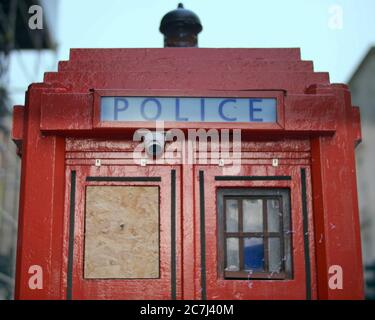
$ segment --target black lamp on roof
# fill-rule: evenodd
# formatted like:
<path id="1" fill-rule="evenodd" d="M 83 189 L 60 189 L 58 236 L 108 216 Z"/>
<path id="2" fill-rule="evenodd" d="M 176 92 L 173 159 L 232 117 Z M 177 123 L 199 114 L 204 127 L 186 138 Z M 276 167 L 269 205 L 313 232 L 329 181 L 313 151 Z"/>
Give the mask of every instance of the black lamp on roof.
<path id="1" fill-rule="evenodd" d="M 173 10 L 169 12 L 163 17 L 161 21 L 159 30 L 164 36 L 164 47 L 198 47 L 198 34 L 203 30 L 199 17 L 195 13 L 189 10 L 185 9 L 182 3 L 179 3 L 177 9 Z"/>

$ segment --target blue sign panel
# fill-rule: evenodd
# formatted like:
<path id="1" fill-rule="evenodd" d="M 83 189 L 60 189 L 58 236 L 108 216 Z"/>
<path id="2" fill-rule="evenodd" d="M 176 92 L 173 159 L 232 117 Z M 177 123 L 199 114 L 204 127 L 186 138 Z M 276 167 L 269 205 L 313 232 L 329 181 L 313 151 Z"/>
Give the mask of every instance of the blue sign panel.
<path id="1" fill-rule="evenodd" d="M 162 121 L 185 122 L 238 122 L 261 123 L 275 123 L 277 120 L 277 102 L 276 98 L 216 98 L 208 97 L 204 98 L 174 97 L 101 97 L 101 121 Z"/>

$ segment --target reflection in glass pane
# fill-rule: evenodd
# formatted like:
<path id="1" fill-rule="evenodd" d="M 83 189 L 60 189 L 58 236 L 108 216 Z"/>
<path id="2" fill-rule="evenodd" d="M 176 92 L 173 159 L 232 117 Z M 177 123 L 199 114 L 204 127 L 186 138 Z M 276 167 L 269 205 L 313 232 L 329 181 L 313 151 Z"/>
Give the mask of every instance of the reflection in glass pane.
<path id="1" fill-rule="evenodd" d="M 246 270 L 259 271 L 263 271 L 264 269 L 264 253 L 263 238 L 245 238 L 244 241 L 244 269 Z"/>
<path id="2" fill-rule="evenodd" d="M 227 244 L 226 242 L 227 248 L 227 253 L 226 251 L 227 256 L 226 267 L 225 271 L 238 271 L 240 270 L 239 261 L 239 239 L 237 238 L 227 238 Z"/>
<path id="3" fill-rule="evenodd" d="M 268 228 L 268 232 L 279 232 L 280 224 L 280 214 L 281 216 L 280 209 L 280 201 L 277 199 L 270 199 L 272 200 L 267 200 L 267 208 Z"/>
<path id="4" fill-rule="evenodd" d="M 259 199 L 246 199 L 248 200 L 243 200 L 243 231 L 246 232 L 262 232 L 263 230 L 263 216 L 262 203 L 263 201 Z"/>
<path id="5" fill-rule="evenodd" d="M 269 238 L 269 271 L 278 273 L 281 271 L 282 265 L 281 257 L 280 252 L 280 239 L 278 238 Z"/>
<path id="6" fill-rule="evenodd" d="M 238 202 L 237 200 L 229 199 L 231 200 L 226 200 L 226 231 L 229 232 L 237 232 L 238 230 Z"/>

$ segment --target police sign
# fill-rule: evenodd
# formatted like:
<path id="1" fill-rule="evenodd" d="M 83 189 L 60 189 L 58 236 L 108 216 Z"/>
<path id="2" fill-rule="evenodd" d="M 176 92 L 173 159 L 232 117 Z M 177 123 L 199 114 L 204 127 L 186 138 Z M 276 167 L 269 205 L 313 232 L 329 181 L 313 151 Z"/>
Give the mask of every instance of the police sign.
<path id="1" fill-rule="evenodd" d="M 208 97 L 204 98 L 190 97 L 110 97 L 106 96 L 101 98 L 100 107 L 101 113 L 100 120 L 105 122 L 120 121 L 163 121 L 186 122 L 238 122 L 261 123 L 275 123 L 277 120 L 277 102 L 276 98 L 218 98 Z"/>

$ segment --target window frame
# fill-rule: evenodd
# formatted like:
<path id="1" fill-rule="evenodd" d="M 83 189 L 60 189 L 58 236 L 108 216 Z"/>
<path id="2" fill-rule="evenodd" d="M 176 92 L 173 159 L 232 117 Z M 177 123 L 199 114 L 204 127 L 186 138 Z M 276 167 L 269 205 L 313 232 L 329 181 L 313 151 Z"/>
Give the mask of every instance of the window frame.
<path id="1" fill-rule="evenodd" d="M 256 279 L 273 280 L 287 280 L 292 279 L 292 233 L 291 229 L 292 225 L 291 217 L 290 192 L 290 188 L 257 188 L 253 187 L 241 188 L 236 187 L 230 188 L 226 187 L 217 189 L 218 235 L 218 273 L 226 280 Z M 244 241 L 239 240 L 239 255 L 240 271 L 229 271 L 225 269 L 227 258 L 227 238 L 236 238 L 240 239 L 249 238 L 262 238 L 264 251 L 264 271 L 255 271 L 251 272 L 244 270 L 244 254 L 243 245 Z M 247 199 L 258 199 L 262 200 L 263 227 L 262 232 L 243 232 L 243 201 Z M 280 207 L 282 210 L 282 215 L 279 220 L 279 232 L 268 232 L 268 223 L 267 200 L 276 200 L 280 200 Z M 268 239 L 275 238 L 280 239 L 280 255 L 282 264 L 280 272 L 275 272 L 269 271 L 269 256 Z M 238 202 L 238 232 L 226 232 L 226 205 L 225 201 L 236 199 Z M 282 259 L 285 255 L 286 259 Z"/>

